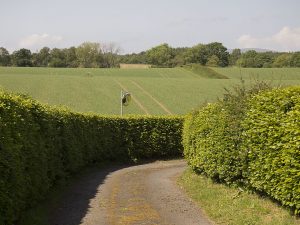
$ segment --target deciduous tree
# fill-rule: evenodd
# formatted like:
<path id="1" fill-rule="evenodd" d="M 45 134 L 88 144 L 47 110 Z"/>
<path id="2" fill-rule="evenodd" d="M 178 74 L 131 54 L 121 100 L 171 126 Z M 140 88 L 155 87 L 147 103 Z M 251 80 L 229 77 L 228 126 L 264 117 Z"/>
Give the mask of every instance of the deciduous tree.
<path id="1" fill-rule="evenodd" d="M 9 54 L 8 50 L 2 47 L 0 47 L 0 66 L 9 66 L 11 62 L 10 54 Z"/>

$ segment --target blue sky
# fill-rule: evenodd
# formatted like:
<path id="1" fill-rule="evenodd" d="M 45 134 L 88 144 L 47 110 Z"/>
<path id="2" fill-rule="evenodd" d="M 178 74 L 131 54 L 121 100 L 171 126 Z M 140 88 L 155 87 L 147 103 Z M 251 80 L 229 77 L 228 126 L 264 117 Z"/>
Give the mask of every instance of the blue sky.
<path id="1" fill-rule="evenodd" d="M 117 44 L 123 49 L 123 53 L 138 52 L 165 42 L 174 47 L 183 46 L 192 46 L 199 43 L 207 43 L 215 41 L 222 42 L 227 48 L 244 48 L 253 47 L 284 51 L 300 51 L 300 0 L 179 0 L 126 0 L 4 0 L 0 0 L 0 45 L 12 51 L 23 47 L 36 51 L 44 46 L 64 48 L 64 47 L 77 46 L 83 42 L 88 41 L 104 43 L 113 42 Z"/>

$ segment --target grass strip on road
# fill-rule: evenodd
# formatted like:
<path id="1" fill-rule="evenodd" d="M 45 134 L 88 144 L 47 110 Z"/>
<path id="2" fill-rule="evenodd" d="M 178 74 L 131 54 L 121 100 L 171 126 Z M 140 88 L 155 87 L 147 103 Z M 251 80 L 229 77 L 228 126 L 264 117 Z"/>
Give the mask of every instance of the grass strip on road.
<path id="1" fill-rule="evenodd" d="M 238 188 L 228 187 L 222 184 L 218 184 L 204 176 L 195 174 L 190 168 L 179 178 L 178 182 L 184 189 L 187 193 L 200 207 L 207 215 L 212 220 L 216 222 L 216 224 L 241 225 L 298 225 L 300 224 L 300 219 L 290 214 L 290 212 L 268 199 L 260 196 L 242 191 Z"/>

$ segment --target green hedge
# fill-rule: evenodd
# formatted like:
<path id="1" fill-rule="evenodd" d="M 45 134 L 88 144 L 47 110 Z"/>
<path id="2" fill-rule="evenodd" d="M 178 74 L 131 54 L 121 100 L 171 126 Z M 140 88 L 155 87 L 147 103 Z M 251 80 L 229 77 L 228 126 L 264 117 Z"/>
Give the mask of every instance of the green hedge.
<path id="1" fill-rule="evenodd" d="M 74 113 L 67 110 L 50 108 L 24 96 L 16 95 L 0 91 L 0 213 L 0 224 L 10 225 L 14 223 L 25 209 L 32 206 L 45 197 L 50 188 L 62 179 L 90 164 L 111 160 L 132 161 L 180 156 L 182 152 L 181 138 L 183 118 L 179 117 L 145 117 L 141 116 L 133 117 L 113 117 Z"/>
<path id="2" fill-rule="evenodd" d="M 243 123 L 244 130 L 244 148 L 248 154 L 249 163 L 247 176 L 251 186 L 258 190 L 266 193 L 282 203 L 282 204 L 293 208 L 298 215 L 300 211 L 300 87 L 292 87 L 294 88 L 280 89 L 258 95 L 250 100 L 246 118 Z"/>
<path id="3" fill-rule="evenodd" d="M 240 93 L 235 97 L 232 95 L 222 101 L 214 104 L 210 104 L 203 108 L 188 115 L 185 120 L 183 134 L 184 155 L 187 159 L 189 164 L 193 169 L 219 181 L 225 182 L 229 184 L 242 185 L 249 187 L 266 194 L 295 210 L 298 215 L 300 211 L 300 87 L 292 87 L 284 89 L 275 89 L 271 91 L 263 91 L 256 95 L 252 95 L 251 91 L 248 93 Z"/>
<path id="4" fill-rule="evenodd" d="M 205 174 L 215 180 L 220 181 L 224 181 L 227 183 L 237 183 L 243 181 L 242 170 L 245 158 L 243 152 L 239 151 L 241 142 L 240 141 L 241 132 L 240 127 L 236 124 L 240 121 L 236 119 L 236 115 L 232 114 L 221 103 L 216 103 L 214 104 L 209 104 L 201 110 L 187 116 L 186 121 L 184 125 L 183 136 L 184 154 L 192 168 L 197 171 Z"/>

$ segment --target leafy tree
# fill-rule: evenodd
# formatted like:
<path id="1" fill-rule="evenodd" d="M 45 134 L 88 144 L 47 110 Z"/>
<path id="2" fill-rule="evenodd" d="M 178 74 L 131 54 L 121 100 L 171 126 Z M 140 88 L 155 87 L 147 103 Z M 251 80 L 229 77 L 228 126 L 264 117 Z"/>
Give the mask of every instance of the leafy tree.
<path id="1" fill-rule="evenodd" d="M 0 47 L 0 66 L 9 66 L 11 62 L 11 60 L 9 52 L 7 51 L 8 50 L 2 47 Z"/>
<path id="2" fill-rule="evenodd" d="M 50 48 L 46 47 L 43 47 L 39 52 L 36 57 L 37 65 L 37 66 L 46 67 L 47 67 L 49 63 L 51 58 L 50 53 Z"/>
<path id="3" fill-rule="evenodd" d="M 71 48 L 63 49 L 65 57 L 66 66 L 68 67 L 75 68 L 79 66 L 79 62 L 76 54 L 76 48 L 74 47 L 69 47 Z"/>
<path id="4" fill-rule="evenodd" d="M 224 67 L 229 65 L 229 53 L 227 52 L 227 48 L 223 46 L 223 44 L 218 42 L 214 42 L 206 45 L 206 46 L 208 53 L 208 58 L 213 56 L 214 55 L 218 57 L 219 61 L 218 67 L 219 66 Z"/>
<path id="5" fill-rule="evenodd" d="M 76 54 L 79 64 L 80 67 L 92 68 L 93 67 L 98 67 L 101 65 L 102 57 L 102 53 L 101 48 L 99 43 L 87 42 L 83 43 L 76 49 Z"/>
<path id="6" fill-rule="evenodd" d="M 252 66 L 258 68 L 267 67 L 271 67 L 273 62 L 274 57 L 274 53 L 270 52 L 266 52 L 262 53 L 257 53 L 254 59 L 255 63 L 254 61 L 254 66 Z"/>
<path id="7" fill-rule="evenodd" d="M 186 50 L 183 56 L 185 61 L 185 64 L 194 63 L 198 63 L 202 65 L 204 65 L 207 63 L 208 57 L 208 51 L 206 45 L 200 44 L 197 45 L 192 47 L 187 50 Z"/>
<path id="8" fill-rule="evenodd" d="M 66 62 L 65 58 L 66 58 L 63 50 L 56 48 L 55 48 L 50 51 L 50 59 L 49 66 L 52 67 L 66 67 Z"/>
<path id="9" fill-rule="evenodd" d="M 158 66 L 167 67 L 171 65 L 171 61 L 174 57 L 174 54 L 172 49 L 169 45 L 165 43 L 166 44 L 162 44 L 153 48 L 152 48 L 146 52 L 147 58 L 148 63 Z"/>
<path id="10" fill-rule="evenodd" d="M 137 54 L 135 53 L 122 55 L 118 55 L 118 62 L 120 63 L 137 64 L 146 64 L 147 62 L 146 52 L 144 51 L 141 52 Z"/>
<path id="11" fill-rule="evenodd" d="M 300 52 L 297 52 L 293 53 L 293 54 L 291 58 L 291 65 L 290 63 L 291 67 L 300 67 Z"/>
<path id="12" fill-rule="evenodd" d="M 237 66 L 238 65 L 242 67 L 256 67 L 255 58 L 257 56 L 257 52 L 253 50 L 249 50 L 251 51 L 248 51 L 242 54 L 240 58 L 237 62 Z"/>
<path id="13" fill-rule="evenodd" d="M 118 65 L 118 60 L 117 56 L 120 51 L 120 47 L 118 46 L 114 43 L 105 43 L 101 45 L 102 59 L 102 64 L 101 62 L 102 67 L 108 68 L 115 67 Z"/>
<path id="14" fill-rule="evenodd" d="M 293 54 L 287 53 L 283 53 L 285 54 L 281 54 L 276 57 L 272 65 L 274 67 L 289 67 L 291 63 L 292 55 Z"/>
<path id="15" fill-rule="evenodd" d="M 218 66 L 220 62 L 219 58 L 215 55 L 213 55 L 210 57 L 209 58 L 206 64 L 206 65 L 212 67 L 218 67 Z"/>
<path id="16" fill-rule="evenodd" d="M 230 55 L 229 58 L 229 65 L 234 66 L 232 65 L 236 65 L 237 60 L 241 57 L 241 50 L 239 49 L 234 49 Z"/>
<path id="17" fill-rule="evenodd" d="M 19 50 L 13 52 L 12 57 L 12 64 L 15 66 L 21 67 L 25 67 L 32 66 L 32 58 L 31 51 L 27 49 L 23 48 Z"/>

